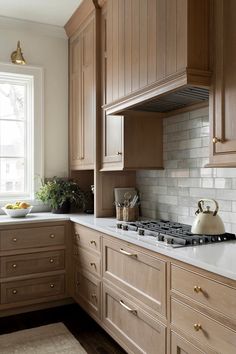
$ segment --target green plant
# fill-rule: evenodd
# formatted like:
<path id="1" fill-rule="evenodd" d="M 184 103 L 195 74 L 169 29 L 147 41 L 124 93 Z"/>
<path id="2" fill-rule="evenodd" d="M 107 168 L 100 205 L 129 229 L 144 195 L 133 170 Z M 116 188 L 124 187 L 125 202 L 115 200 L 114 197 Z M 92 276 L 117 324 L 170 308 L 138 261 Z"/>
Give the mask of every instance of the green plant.
<path id="1" fill-rule="evenodd" d="M 42 185 L 39 190 L 36 194 L 38 200 L 40 200 L 44 203 L 49 205 L 53 209 L 57 209 L 61 207 L 65 202 L 69 202 L 79 208 L 82 204 L 84 199 L 84 194 L 77 183 L 69 179 L 65 179 L 57 177 L 54 177 L 45 181 L 42 181 Z"/>

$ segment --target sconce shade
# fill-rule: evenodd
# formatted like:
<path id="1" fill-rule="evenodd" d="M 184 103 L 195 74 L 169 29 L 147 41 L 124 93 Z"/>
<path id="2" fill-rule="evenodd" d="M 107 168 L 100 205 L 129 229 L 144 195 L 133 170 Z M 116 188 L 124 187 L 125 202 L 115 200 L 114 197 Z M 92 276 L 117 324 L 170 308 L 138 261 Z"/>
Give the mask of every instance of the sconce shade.
<path id="1" fill-rule="evenodd" d="M 17 42 L 17 47 L 16 51 L 12 52 L 11 57 L 11 59 L 12 63 L 17 64 L 25 65 L 24 64 L 26 63 L 22 53 L 20 45 L 20 41 Z"/>

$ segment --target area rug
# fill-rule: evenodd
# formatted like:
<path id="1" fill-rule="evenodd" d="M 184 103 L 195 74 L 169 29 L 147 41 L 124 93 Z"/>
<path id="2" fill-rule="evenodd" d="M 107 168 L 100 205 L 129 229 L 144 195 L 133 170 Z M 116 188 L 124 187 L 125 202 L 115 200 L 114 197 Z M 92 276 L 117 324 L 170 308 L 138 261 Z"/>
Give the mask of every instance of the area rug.
<path id="1" fill-rule="evenodd" d="M 9 334 L 5 334 L 0 336 L 0 353 L 3 354 L 70 354 L 87 354 L 87 353 L 80 344 L 64 325 L 63 323 L 57 323 L 48 325 L 30 329 L 14 332 Z"/>

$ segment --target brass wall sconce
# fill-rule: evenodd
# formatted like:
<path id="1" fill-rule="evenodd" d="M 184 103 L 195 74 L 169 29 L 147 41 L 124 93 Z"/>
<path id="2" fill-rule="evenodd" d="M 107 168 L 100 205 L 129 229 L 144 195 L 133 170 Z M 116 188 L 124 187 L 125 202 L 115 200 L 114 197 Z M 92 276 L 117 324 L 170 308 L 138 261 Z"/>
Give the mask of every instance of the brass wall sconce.
<path id="1" fill-rule="evenodd" d="M 20 64 L 22 65 L 26 64 L 25 60 L 23 56 L 23 54 L 21 50 L 20 43 L 20 41 L 17 42 L 17 47 L 16 51 L 13 51 L 11 55 L 11 59 L 12 63 L 16 64 Z"/>

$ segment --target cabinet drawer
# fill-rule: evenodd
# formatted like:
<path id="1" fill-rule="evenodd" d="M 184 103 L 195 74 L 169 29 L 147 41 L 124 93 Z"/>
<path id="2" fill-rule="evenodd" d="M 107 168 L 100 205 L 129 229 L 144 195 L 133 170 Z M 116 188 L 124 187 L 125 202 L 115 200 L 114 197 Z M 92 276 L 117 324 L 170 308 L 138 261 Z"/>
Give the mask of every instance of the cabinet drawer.
<path id="1" fill-rule="evenodd" d="M 153 257 L 135 250 L 123 243 L 119 243 L 104 239 L 103 245 L 104 249 L 103 256 L 104 254 L 103 267 L 103 277 L 122 289 L 148 306 L 153 310 L 164 315 L 166 314 L 166 266 L 165 262 Z"/>
<path id="2" fill-rule="evenodd" d="M 56 275 L 58 276 L 43 277 L 41 278 L 24 280 L 5 283 L 1 283 L 1 303 L 5 304 L 12 303 L 29 300 L 38 299 L 46 297 L 54 296 L 63 295 L 65 291 L 65 284 L 64 275 Z"/>
<path id="3" fill-rule="evenodd" d="M 157 354 L 157 349 L 159 354 L 165 354 L 165 326 L 160 323 L 146 313 L 139 307 L 123 296 L 111 287 L 104 285 L 103 288 L 103 322 L 106 328 L 112 332 L 116 338 L 118 338 L 125 347 L 130 349 L 132 353 L 142 354 L 146 353 L 151 354 Z"/>
<path id="4" fill-rule="evenodd" d="M 95 277 L 90 274 L 86 273 L 83 273 L 83 274 L 79 271 L 79 267 L 76 267 L 75 274 L 75 300 L 89 313 L 91 313 L 98 317 L 100 317 L 101 302 L 101 293 L 100 295 L 101 287 L 101 281 L 99 280 Z"/>
<path id="5" fill-rule="evenodd" d="M 171 270 L 171 284 L 172 290 L 178 292 L 195 300 L 204 305 L 236 319 L 236 312 L 231 310 L 236 308 L 236 288 L 230 287 L 187 270 L 185 270 L 174 265 L 172 265 Z"/>
<path id="6" fill-rule="evenodd" d="M 99 233 L 89 228 L 76 224 L 74 224 L 74 237 L 75 243 L 81 247 L 96 251 L 96 252 L 100 253 L 101 249 L 101 237 Z"/>
<path id="7" fill-rule="evenodd" d="M 79 265 L 82 270 L 89 271 L 94 274 L 100 276 L 101 274 L 101 262 L 100 257 L 88 251 L 77 246 L 74 246 L 74 250 L 73 252 Z"/>
<path id="8" fill-rule="evenodd" d="M 189 342 L 178 335 L 174 332 L 171 332 L 171 354 L 207 354 L 202 351 Z"/>
<path id="9" fill-rule="evenodd" d="M 11 256 L 1 257 L 1 277 L 10 277 L 23 275 L 44 272 L 58 270 L 63 269 L 65 265 L 64 254 L 64 250 L 58 250 L 56 251 L 42 252 L 38 253 L 18 255 Z"/>
<path id="10" fill-rule="evenodd" d="M 31 248 L 48 246 L 55 245 L 64 245 L 64 226 L 51 226 L 49 227 L 40 227 L 19 229 L 15 229 L 11 230 L 1 231 L 0 244 L 1 251 L 6 250 L 13 250 L 25 248 Z"/>
<path id="11" fill-rule="evenodd" d="M 187 336 L 192 336 L 203 345 L 208 346 L 217 350 L 217 353 L 226 354 L 235 354 L 236 342 L 236 332 L 232 330 L 227 327 L 222 325 L 218 322 L 191 308 L 187 306 L 176 300 L 172 299 L 171 304 L 171 310 L 172 316 L 171 321 L 173 325 L 177 328 L 181 329 Z"/>

